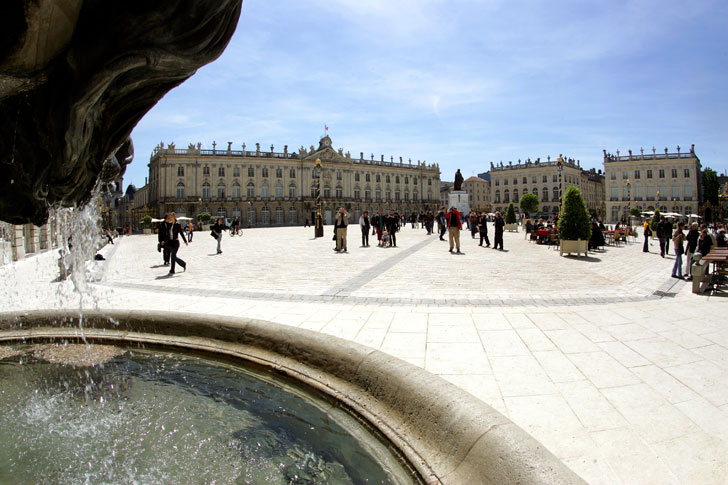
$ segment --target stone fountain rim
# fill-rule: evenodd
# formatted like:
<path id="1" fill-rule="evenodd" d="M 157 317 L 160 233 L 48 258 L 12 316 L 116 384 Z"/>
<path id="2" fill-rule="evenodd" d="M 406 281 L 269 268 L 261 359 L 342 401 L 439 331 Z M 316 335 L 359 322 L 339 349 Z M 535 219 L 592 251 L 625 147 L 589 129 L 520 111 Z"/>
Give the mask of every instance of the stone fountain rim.
<path id="1" fill-rule="evenodd" d="M 248 361 L 282 374 L 316 390 L 341 403 L 388 439 L 400 452 L 425 483 L 541 483 L 545 484 L 584 483 L 579 477 L 536 440 L 496 410 L 456 386 L 433 374 L 381 351 L 329 335 L 257 319 L 159 311 L 54 311 L 0 312 L 0 342 L 57 339 L 81 339 L 80 318 L 84 321 L 83 337 L 90 341 L 127 342 L 176 347 Z"/>

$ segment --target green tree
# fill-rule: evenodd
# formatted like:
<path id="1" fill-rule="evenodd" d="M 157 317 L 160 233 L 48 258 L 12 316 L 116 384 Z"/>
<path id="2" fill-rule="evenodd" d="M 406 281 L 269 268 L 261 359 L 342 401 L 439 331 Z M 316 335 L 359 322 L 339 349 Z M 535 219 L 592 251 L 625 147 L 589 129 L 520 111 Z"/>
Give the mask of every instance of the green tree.
<path id="1" fill-rule="evenodd" d="M 141 223 L 143 227 L 149 227 L 151 226 L 152 218 L 150 215 L 146 215 L 141 219 Z"/>
<path id="2" fill-rule="evenodd" d="M 537 211 L 540 203 L 537 195 L 530 193 L 525 193 L 521 198 L 519 204 L 522 212 L 527 215 Z"/>
<path id="3" fill-rule="evenodd" d="M 634 207 L 630 209 L 630 215 L 634 217 L 638 218 L 641 216 L 641 212 L 639 208 L 635 207 Z"/>
<path id="4" fill-rule="evenodd" d="M 515 224 L 517 221 L 514 205 L 511 201 L 508 207 L 505 218 L 505 223 L 508 224 Z"/>
<path id="5" fill-rule="evenodd" d="M 197 215 L 197 219 L 199 223 L 204 224 L 208 223 L 211 219 L 211 217 L 212 217 L 210 213 L 200 213 Z"/>
<path id="6" fill-rule="evenodd" d="M 708 202 L 714 207 L 719 205 L 719 197 L 720 185 L 718 179 L 717 173 L 713 170 L 707 167 L 702 174 L 703 198 L 704 202 Z"/>
<path id="7" fill-rule="evenodd" d="M 582 197 L 579 189 L 575 186 L 569 186 L 564 196 L 558 223 L 559 233 L 559 237 L 564 240 L 588 240 L 591 235 L 591 225 L 589 216 L 586 205 Z"/>

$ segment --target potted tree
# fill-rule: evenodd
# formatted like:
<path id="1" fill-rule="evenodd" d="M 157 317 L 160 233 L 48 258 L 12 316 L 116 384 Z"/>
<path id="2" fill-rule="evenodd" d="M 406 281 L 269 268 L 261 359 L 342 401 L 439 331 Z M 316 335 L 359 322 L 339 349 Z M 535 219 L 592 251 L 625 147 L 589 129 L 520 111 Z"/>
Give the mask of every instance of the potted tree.
<path id="1" fill-rule="evenodd" d="M 575 253 L 579 256 L 582 252 L 586 257 L 588 249 L 588 243 L 591 236 L 591 225 L 586 205 L 582 197 L 579 189 L 575 186 L 569 186 L 564 196 L 558 223 L 561 255 Z"/>
<path id="2" fill-rule="evenodd" d="M 510 231 L 518 231 L 518 228 L 516 215 L 514 205 L 513 203 L 510 203 L 506 212 L 505 219 L 505 224 L 504 229 Z"/>
<path id="3" fill-rule="evenodd" d="M 519 204 L 521 211 L 529 218 L 533 213 L 538 212 L 539 202 L 538 196 L 532 193 L 525 193 L 521 198 Z"/>
<path id="4" fill-rule="evenodd" d="M 210 213 L 200 213 L 196 216 L 198 223 L 202 226 L 202 230 L 205 231 L 210 230 L 210 226 L 209 223 L 212 217 Z"/>
<path id="5" fill-rule="evenodd" d="M 152 221 L 152 217 L 149 215 L 145 215 L 140 221 L 143 228 L 143 233 L 146 234 L 151 234 L 152 232 L 151 225 Z"/>

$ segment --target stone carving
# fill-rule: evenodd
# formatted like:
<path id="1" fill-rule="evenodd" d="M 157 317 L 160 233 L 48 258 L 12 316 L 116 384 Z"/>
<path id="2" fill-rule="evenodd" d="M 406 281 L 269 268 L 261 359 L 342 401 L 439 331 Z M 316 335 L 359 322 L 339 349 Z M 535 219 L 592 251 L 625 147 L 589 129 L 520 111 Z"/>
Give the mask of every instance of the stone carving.
<path id="1" fill-rule="evenodd" d="M 308 154 L 307 150 L 305 149 L 303 145 L 299 148 L 299 155 L 304 156 Z"/>
<path id="2" fill-rule="evenodd" d="M 457 169 L 454 180 L 454 191 L 458 191 L 462 190 L 462 186 L 464 179 L 460 171 L 460 169 Z"/>
<path id="3" fill-rule="evenodd" d="M 46 222 L 51 204 L 70 205 L 87 202 L 97 181 L 107 183 L 120 178 L 131 158 L 118 154 L 136 123 L 164 94 L 221 54 L 237 26 L 242 0 L 201 0 L 177 2 L 129 2 L 122 0 L 79 0 L 62 2 L 62 8 L 52 1 L 19 0 L 12 2 L 13 8 L 3 8 L 3 35 L 0 44 L 0 202 L 0 219 L 17 224 L 31 222 L 39 226 Z"/>

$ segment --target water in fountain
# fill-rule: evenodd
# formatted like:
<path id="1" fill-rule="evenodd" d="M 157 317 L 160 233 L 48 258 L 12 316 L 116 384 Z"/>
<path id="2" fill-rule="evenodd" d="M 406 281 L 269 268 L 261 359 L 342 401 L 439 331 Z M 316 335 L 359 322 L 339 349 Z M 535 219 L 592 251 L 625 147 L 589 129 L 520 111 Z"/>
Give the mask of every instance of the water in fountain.
<path id="1" fill-rule="evenodd" d="M 4 349 L 0 356 L 0 407 L 0 443 L 0 483 L 338 483 L 411 483 L 416 482 L 383 445 L 343 410 L 294 386 L 272 380 L 268 373 L 184 355 L 96 346 L 90 360 L 82 346 L 37 345 Z"/>

